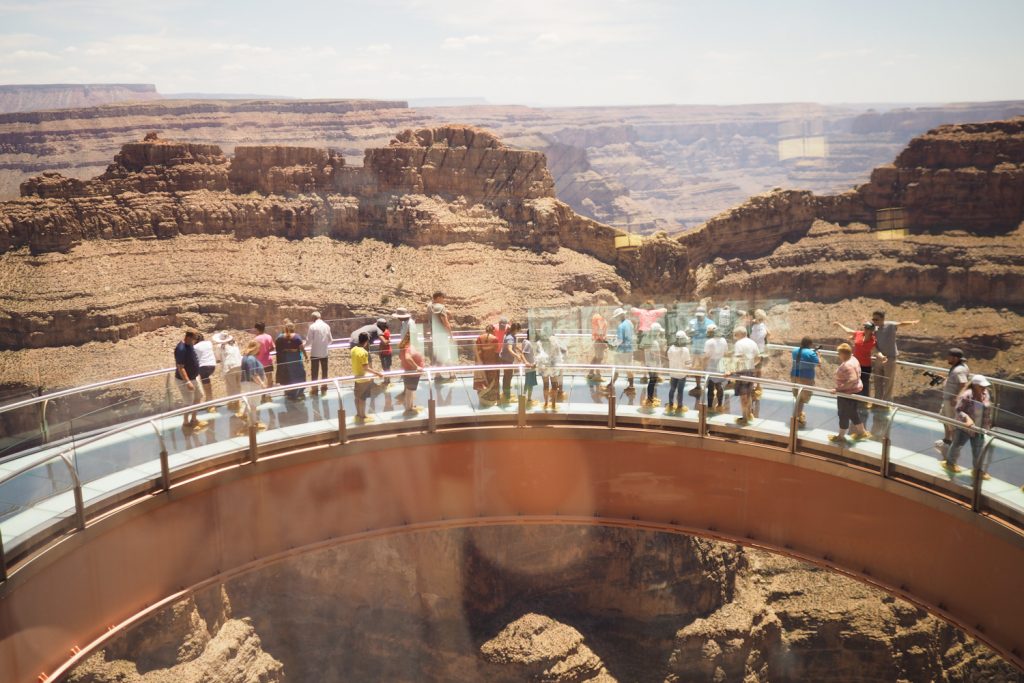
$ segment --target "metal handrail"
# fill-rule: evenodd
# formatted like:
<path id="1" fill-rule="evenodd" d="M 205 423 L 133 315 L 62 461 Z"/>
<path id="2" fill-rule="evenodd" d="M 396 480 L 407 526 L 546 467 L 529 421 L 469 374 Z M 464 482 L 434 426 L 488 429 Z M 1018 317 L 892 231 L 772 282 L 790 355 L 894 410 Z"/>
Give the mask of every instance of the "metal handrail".
<path id="1" fill-rule="evenodd" d="M 87 521 L 81 481 L 72 459 L 77 448 L 147 423 L 152 426 L 160 441 L 160 472 L 152 482 L 165 492 L 171 488 L 171 473 L 162 434 L 155 421 L 195 412 L 235 400 L 245 400 L 250 412 L 249 443 L 249 461 L 256 464 L 258 455 L 255 421 L 252 417 L 252 399 L 274 392 L 333 384 L 341 399 L 341 382 L 357 380 L 354 375 L 346 375 L 260 389 L 172 410 L 159 415 L 117 427 L 89 438 L 44 460 L 31 463 L 0 479 L 0 484 L 57 458 L 64 462 L 72 479 L 75 504 L 74 520 L 77 531 L 85 529 Z M 577 374 L 581 371 L 600 370 L 624 373 L 646 373 L 699 377 L 698 384 L 703 390 L 709 378 L 739 379 L 784 389 L 808 390 L 815 394 L 846 397 L 878 407 L 925 416 L 940 423 L 963 427 L 961 423 L 934 413 L 889 402 L 880 401 L 854 394 L 838 394 L 832 390 L 766 378 L 685 368 L 681 369 L 632 365 L 604 365 L 566 363 L 555 366 L 558 370 Z M 426 367 L 423 371 L 406 372 L 401 370 L 382 373 L 389 378 L 427 375 L 429 396 L 426 432 L 434 432 L 437 428 L 436 409 L 433 380 L 438 373 L 471 373 L 479 371 L 517 369 L 521 379 L 527 365 L 519 364 Z M 1008 440 L 1003 435 L 981 428 L 974 429 L 987 437 L 979 467 L 984 468 L 986 458 L 996 440 Z M 981 486 L 981 478 L 976 475 L 969 501 L 972 511 L 981 512 L 984 495 Z M 701 401 L 698 419 L 698 435 L 704 438 L 708 433 L 707 413 Z M 791 416 L 789 442 L 790 451 L 798 454 L 797 420 Z M 344 408 L 339 405 L 338 443 L 347 443 Z M 616 427 L 615 396 L 608 396 L 608 427 Z M 880 476 L 889 477 L 888 444 L 884 442 Z M 516 424 L 521 427 L 526 425 L 525 400 L 520 396 Z M 8 576 L 6 560 L 0 558 L 0 582 Z M 738 434 L 762 435 L 757 429 L 744 428 Z M 925 489 L 932 490 L 932 486 L 926 484 Z"/>
<path id="2" fill-rule="evenodd" d="M 639 374 L 652 372 L 657 375 L 680 374 L 687 377 L 701 377 L 698 386 L 702 387 L 708 378 L 731 380 L 740 379 L 785 390 L 805 390 L 818 395 L 833 397 L 840 396 L 873 406 L 916 415 L 958 428 L 964 428 L 960 421 L 923 409 L 855 394 L 846 394 L 822 387 L 800 384 L 769 378 L 686 368 L 682 369 L 640 365 L 564 363 L 554 366 L 560 370 L 597 370 Z M 191 405 L 124 423 L 76 441 L 74 448 L 60 452 L 65 453 L 143 425 L 219 406 L 232 401 L 245 400 L 288 390 L 306 389 L 330 383 L 350 382 L 359 379 L 352 374 L 264 388 L 223 397 Z M 408 372 L 397 370 L 380 373 L 390 379 L 408 376 L 426 375 L 428 379 L 428 392 L 433 392 L 433 377 L 439 374 L 511 369 L 525 370 L 525 364 L 500 364 L 429 366 L 422 371 Z M 0 476 L 0 484 L 59 456 L 55 455 Z M 977 427 L 972 429 L 997 439 L 1017 443 L 1013 436 Z"/>
<path id="3" fill-rule="evenodd" d="M 169 375 L 174 372 L 174 368 L 159 369 L 115 379 L 102 381 L 79 387 L 75 387 L 45 394 L 0 407 L 0 413 L 11 411 L 37 404 L 47 405 L 49 401 L 59 398 L 118 384 L 161 375 Z M 898 365 L 938 372 L 945 372 L 942 368 L 904 361 L 896 360 Z M 1024 384 L 991 377 L 989 379 L 994 385 L 1024 390 Z M 452 333 L 452 338 L 462 340 L 474 339 L 477 333 L 464 330 L 457 330 Z M 350 338 L 337 338 L 332 341 L 330 348 L 343 348 L 350 343 Z M 794 350 L 794 346 L 771 343 L 766 345 L 767 350 Z M 589 333 L 577 332 L 554 333 L 554 336 L 571 336 L 590 337 Z M 44 412 L 40 417 L 42 434 L 48 433 Z M 831 357 L 837 353 L 831 350 L 821 350 L 822 354 Z M 1003 411 L 1008 414 L 1013 414 L 1008 411 Z M 8 455 L 15 455 L 17 451 Z M 469 366 L 457 366 L 463 368 Z"/>

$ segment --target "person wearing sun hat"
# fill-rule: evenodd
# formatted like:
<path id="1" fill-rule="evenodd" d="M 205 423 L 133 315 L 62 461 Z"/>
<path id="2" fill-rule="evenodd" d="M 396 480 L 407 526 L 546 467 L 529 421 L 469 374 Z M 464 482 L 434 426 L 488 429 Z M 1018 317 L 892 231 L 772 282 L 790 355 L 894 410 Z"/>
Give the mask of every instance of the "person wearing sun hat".
<path id="1" fill-rule="evenodd" d="M 957 463 L 962 446 L 969 441 L 971 442 L 973 476 L 989 480 L 990 476 L 985 470 L 985 464 L 982 460 L 985 434 L 983 430 L 991 428 L 993 419 L 993 407 L 989 393 L 990 381 L 982 375 L 976 374 L 970 380 L 968 387 L 962 391 L 957 400 L 955 411 L 956 419 L 964 425 L 957 429 L 952 442 L 945 455 L 944 466 L 947 471 L 955 473 L 963 470 Z"/>
<path id="2" fill-rule="evenodd" d="M 939 412 L 941 416 L 948 418 L 955 418 L 956 405 L 960 396 L 968 385 L 970 374 L 969 368 L 964 359 L 964 351 L 954 346 L 947 351 L 947 363 L 950 367 L 942 391 L 942 397 Z M 949 423 L 943 422 L 944 434 L 943 439 L 935 442 L 934 446 L 939 452 L 944 454 L 946 450 L 952 443 L 956 428 Z"/>
<path id="3" fill-rule="evenodd" d="M 223 330 L 212 334 L 211 339 L 216 357 L 220 360 L 223 380 L 225 384 L 226 394 L 232 396 L 241 393 L 240 369 L 242 361 L 241 349 L 237 345 L 233 336 Z M 240 411 L 240 402 L 231 400 L 226 406 L 238 415 Z"/>

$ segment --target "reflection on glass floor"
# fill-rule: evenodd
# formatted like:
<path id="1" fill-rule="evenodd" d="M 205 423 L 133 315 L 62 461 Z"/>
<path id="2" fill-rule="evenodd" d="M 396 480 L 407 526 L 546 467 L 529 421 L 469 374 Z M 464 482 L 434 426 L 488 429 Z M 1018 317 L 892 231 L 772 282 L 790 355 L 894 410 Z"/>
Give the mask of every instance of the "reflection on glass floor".
<path id="1" fill-rule="evenodd" d="M 38 466 L 0 483 L 0 532 L 8 551 L 74 512 L 73 479 L 66 465 L 56 455 L 66 451 L 79 474 L 85 507 L 148 489 L 160 475 L 160 450 L 166 448 L 171 472 L 221 457 L 235 460 L 249 447 L 245 422 L 223 405 L 199 415 L 208 425 L 198 431 L 183 430 L 180 416 L 158 419 L 75 446 L 70 452 L 67 444 L 0 464 L 0 478 L 35 462 Z M 942 425 L 933 419 L 913 413 L 864 411 L 873 439 L 837 445 L 827 439 L 837 428 L 836 403 L 833 397 L 815 395 L 805 408 L 807 420 L 798 433 L 800 450 L 812 450 L 840 456 L 878 469 L 881 464 L 882 438 L 887 432 L 891 440 L 890 463 L 939 488 L 963 488 L 957 495 L 968 496 L 972 485 L 970 445 L 963 447 L 960 460 L 965 470 L 955 476 L 943 469 L 934 442 L 943 437 Z M 414 401 L 422 411 L 408 414 L 402 403 L 402 380 L 375 385 L 366 410 L 373 420 L 357 422 L 351 386 L 343 386 L 340 398 L 346 413 L 347 431 L 426 430 L 428 398 L 432 387 L 439 424 L 515 423 L 518 412 L 518 397 L 523 391 L 521 375 L 512 380 L 511 401 L 482 401 L 469 374 L 446 381 L 420 381 Z M 257 404 L 256 411 L 266 429 L 256 433 L 259 446 L 306 437 L 322 438 L 338 430 L 339 394 L 333 386 L 324 393 L 295 401 L 276 393 L 269 402 Z M 740 399 L 727 389 L 722 413 L 708 413 L 708 431 L 715 436 L 786 444 L 795 401 L 790 391 L 765 387 L 753 422 L 746 427 L 735 424 L 740 412 Z M 699 419 L 699 398 L 689 395 L 694 380 L 688 380 L 684 396 L 687 413 L 667 414 L 668 380 L 656 383 L 656 405 L 645 405 L 647 383 L 642 373 L 637 373 L 634 392 L 629 391 L 624 373 L 614 387 L 617 421 L 624 427 L 673 428 L 696 432 Z M 607 421 L 609 406 L 604 384 L 588 380 L 584 373 L 566 373 L 562 379 L 563 392 L 555 409 L 544 409 L 544 387 L 533 387 L 526 409 L 528 418 L 579 420 L 601 425 Z M 983 494 L 1018 512 L 1024 512 L 1024 449 L 1011 441 L 994 441 L 988 459 L 991 478 L 983 483 Z"/>

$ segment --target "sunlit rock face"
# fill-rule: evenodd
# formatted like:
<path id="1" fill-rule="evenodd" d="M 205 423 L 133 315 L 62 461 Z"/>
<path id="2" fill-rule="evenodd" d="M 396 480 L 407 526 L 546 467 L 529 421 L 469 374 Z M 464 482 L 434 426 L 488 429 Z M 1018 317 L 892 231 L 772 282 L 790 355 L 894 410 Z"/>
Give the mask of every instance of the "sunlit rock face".
<path id="1" fill-rule="evenodd" d="M 111 641 L 77 668 L 69 680 L 93 683 L 178 680 L 230 681 L 329 680 L 386 681 L 528 681 L 567 682 L 742 680 L 753 682 L 819 680 L 1021 680 L 1020 673 L 961 632 L 908 604 L 852 580 L 787 559 L 715 541 L 616 527 L 565 525 L 518 525 L 415 532 L 350 543 L 296 555 L 235 577 L 180 602 Z"/>

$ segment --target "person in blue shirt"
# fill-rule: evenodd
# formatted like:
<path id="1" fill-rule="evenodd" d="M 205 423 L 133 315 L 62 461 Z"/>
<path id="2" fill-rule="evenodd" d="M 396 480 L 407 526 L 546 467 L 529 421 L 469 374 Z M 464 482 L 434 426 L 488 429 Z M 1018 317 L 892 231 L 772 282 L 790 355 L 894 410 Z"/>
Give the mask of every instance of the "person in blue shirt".
<path id="1" fill-rule="evenodd" d="M 634 362 L 635 340 L 635 330 L 626 310 L 618 307 L 614 312 L 612 318 L 617 322 L 615 344 L 615 362 L 616 366 L 632 366 Z M 634 375 L 630 370 L 627 374 L 628 385 L 625 391 L 630 394 L 635 394 Z M 607 394 L 614 394 L 614 385 L 618 376 L 618 367 L 616 368 L 607 387 Z"/>
<path id="2" fill-rule="evenodd" d="M 793 350 L 792 355 L 791 382 L 808 386 L 814 386 L 816 369 L 820 364 L 820 359 L 817 351 L 810 337 L 804 337 L 801 341 L 799 348 Z M 793 394 L 797 401 L 797 420 L 800 425 L 806 425 L 806 415 L 803 408 L 810 400 L 812 393 L 808 390 L 800 390 L 793 388 Z"/>

